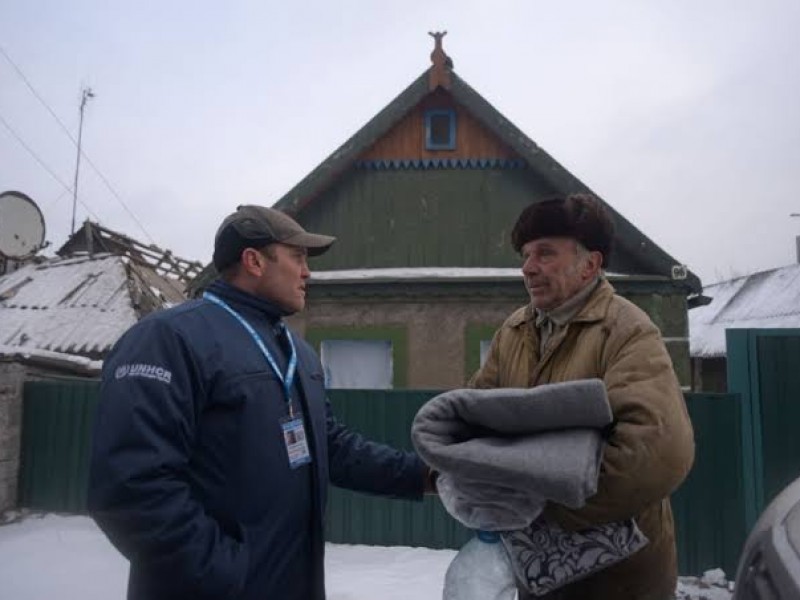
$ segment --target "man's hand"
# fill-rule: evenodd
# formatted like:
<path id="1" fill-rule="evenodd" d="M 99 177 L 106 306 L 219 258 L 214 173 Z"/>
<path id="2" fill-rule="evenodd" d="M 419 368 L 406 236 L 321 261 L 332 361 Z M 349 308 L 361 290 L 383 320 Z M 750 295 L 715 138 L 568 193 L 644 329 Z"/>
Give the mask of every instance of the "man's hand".
<path id="1" fill-rule="evenodd" d="M 429 467 L 425 471 L 424 494 L 431 495 L 439 494 L 436 487 L 436 482 L 438 478 L 439 473 Z"/>

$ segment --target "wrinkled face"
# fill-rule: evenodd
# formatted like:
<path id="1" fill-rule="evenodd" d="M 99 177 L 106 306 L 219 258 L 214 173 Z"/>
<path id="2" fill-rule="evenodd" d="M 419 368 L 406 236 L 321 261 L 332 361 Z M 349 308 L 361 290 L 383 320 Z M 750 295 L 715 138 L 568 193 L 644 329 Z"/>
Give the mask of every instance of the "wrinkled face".
<path id="1" fill-rule="evenodd" d="M 254 252 L 248 259 L 256 269 L 252 272 L 257 278 L 254 284 L 253 294 L 272 302 L 293 313 L 301 311 L 305 307 L 306 287 L 306 281 L 310 275 L 307 259 L 307 249 L 278 243 L 260 251 L 248 248 L 244 253 Z"/>
<path id="2" fill-rule="evenodd" d="M 563 237 L 545 237 L 525 243 L 521 249 L 523 264 L 522 269 L 525 285 L 531 298 L 532 305 L 541 310 L 548 311 L 558 307 L 592 281 L 601 269 L 602 255 L 598 252 L 590 252 L 578 244 L 573 238 Z"/>

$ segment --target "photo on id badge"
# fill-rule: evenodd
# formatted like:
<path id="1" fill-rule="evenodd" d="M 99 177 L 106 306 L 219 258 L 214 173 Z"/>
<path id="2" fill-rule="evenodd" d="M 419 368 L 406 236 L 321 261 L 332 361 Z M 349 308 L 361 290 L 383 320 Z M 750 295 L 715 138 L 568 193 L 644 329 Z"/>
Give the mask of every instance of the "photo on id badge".
<path id="1" fill-rule="evenodd" d="M 303 425 L 303 421 L 301 417 L 293 417 L 282 420 L 281 424 L 289 462 L 291 468 L 296 468 L 304 464 L 308 464 L 311 460 Z"/>

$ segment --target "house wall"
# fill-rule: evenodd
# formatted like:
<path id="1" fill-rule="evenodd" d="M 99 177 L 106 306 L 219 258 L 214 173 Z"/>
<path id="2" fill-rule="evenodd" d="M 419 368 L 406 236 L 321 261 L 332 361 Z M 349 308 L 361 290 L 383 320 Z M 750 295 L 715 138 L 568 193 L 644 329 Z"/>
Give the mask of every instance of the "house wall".
<path id="1" fill-rule="evenodd" d="M 660 330 L 664 341 L 672 359 L 675 370 L 682 387 L 686 391 L 690 391 L 692 379 L 689 348 L 688 311 L 685 295 L 680 293 L 671 293 L 641 292 L 632 290 L 622 293 L 630 300 L 645 311 Z"/>
<path id="2" fill-rule="evenodd" d="M 692 376 L 692 387 L 693 391 L 705 393 L 726 393 L 728 388 L 727 381 L 727 362 L 725 357 L 715 357 L 711 358 L 691 358 Z"/>
<path id="3" fill-rule="evenodd" d="M 407 365 L 395 364 L 395 369 L 405 370 L 405 381 L 399 381 L 400 387 L 418 389 L 437 389 L 462 387 L 471 373 L 466 373 L 467 349 L 466 338 L 469 325 L 489 325 L 496 328 L 520 304 L 506 301 L 481 306 L 463 298 L 433 303 L 415 300 L 395 302 L 378 301 L 354 302 L 318 302 L 293 324 L 304 334 L 311 338 L 319 338 L 314 331 L 336 328 L 347 330 L 371 329 L 378 337 L 383 330 L 400 329 L 406 346 Z"/>
<path id="4" fill-rule="evenodd" d="M 12 362 L 4 363 L 0 361 L 0 512 L 14 508 L 17 502 L 17 483 L 20 464 L 20 448 L 22 421 L 22 399 L 25 370 L 23 366 Z"/>
<path id="5" fill-rule="evenodd" d="M 420 285 L 382 283 L 378 286 L 362 286 L 359 292 L 348 286 L 318 285 L 310 289 L 309 304 L 304 312 L 291 318 L 291 325 L 317 347 L 322 339 L 391 339 L 400 352 L 395 357 L 395 369 L 401 373 L 395 380 L 395 388 L 430 389 L 443 389 L 463 386 L 479 365 L 479 345 L 481 340 L 490 339 L 493 332 L 515 310 L 528 301 L 521 284 L 509 283 L 498 284 Z M 682 294 L 650 291 L 649 286 L 616 283 L 618 290 L 648 313 L 661 330 L 681 385 L 688 390 L 691 380 L 685 299 Z"/>

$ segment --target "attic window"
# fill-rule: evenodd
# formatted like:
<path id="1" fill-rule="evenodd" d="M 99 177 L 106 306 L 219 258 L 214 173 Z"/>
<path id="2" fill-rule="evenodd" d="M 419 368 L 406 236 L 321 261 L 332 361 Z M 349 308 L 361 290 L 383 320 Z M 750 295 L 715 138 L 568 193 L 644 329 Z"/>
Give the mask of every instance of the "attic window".
<path id="1" fill-rule="evenodd" d="M 455 149 L 456 131 L 456 117 L 454 109 L 437 109 L 425 111 L 425 133 L 426 149 L 431 150 L 450 150 Z"/>

